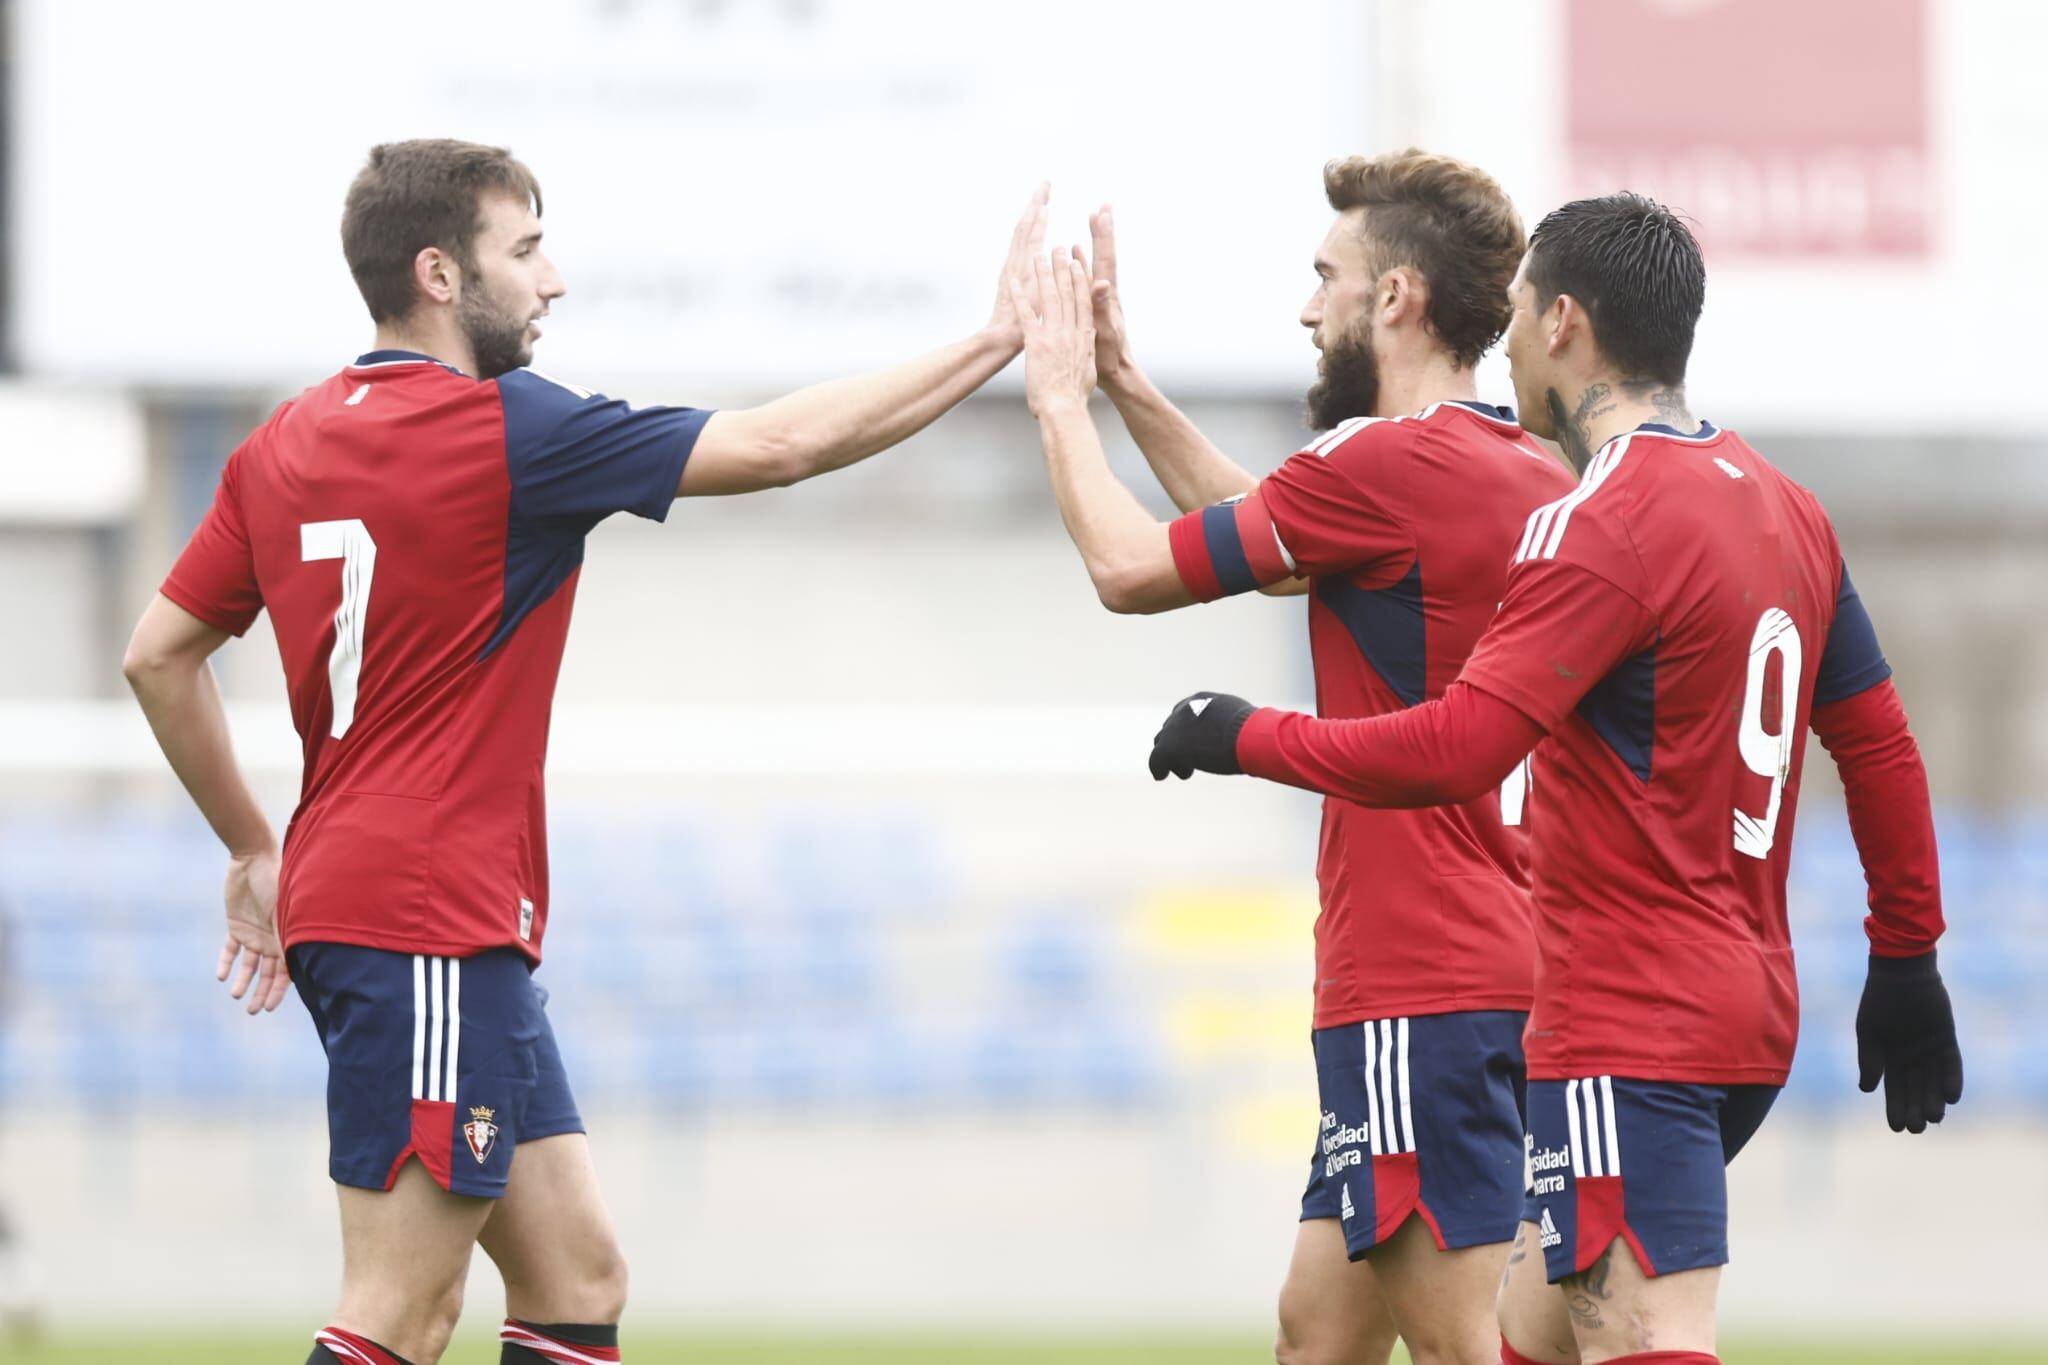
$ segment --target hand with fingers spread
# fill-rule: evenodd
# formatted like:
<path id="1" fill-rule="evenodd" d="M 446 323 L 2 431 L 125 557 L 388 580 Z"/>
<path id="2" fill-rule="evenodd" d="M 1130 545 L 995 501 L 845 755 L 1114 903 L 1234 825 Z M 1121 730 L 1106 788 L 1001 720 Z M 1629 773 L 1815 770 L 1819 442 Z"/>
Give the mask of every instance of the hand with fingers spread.
<path id="1" fill-rule="evenodd" d="M 1244 771 L 1237 757 L 1237 740 L 1247 720 L 1258 709 L 1254 704 L 1233 695 L 1199 691 L 1177 703 L 1155 738 L 1148 765 L 1155 780 L 1163 781 L 1169 773 L 1185 780 L 1197 771 L 1236 776 Z"/>
<path id="2" fill-rule="evenodd" d="M 1131 364 L 1128 334 L 1117 283 L 1117 262 L 1111 206 L 1105 205 L 1089 217 L 1092 243 L 1091 299 L 1096 338 L 1096 363 L 1098 379 L 1106 390 L 1114 391 L 1123 373 Z"/>
<path id="3" fill-rule="evenodd" d="M 1947 1106 L 1959 1103 L 1963 1089 L 1963 1070 L 1950 999 L 1937 967 L 1935 951 L 1902 959 L 1872 956 L 1856 1019 L 1860 1089 L 1867 1093 L 1884 1084 L 1887 1121 L 1894 1132 L 1922 1133 L 1928 1124 L 1942 1122 Z"/>
<path id="4" fill-rule="evenodd" d="M 1031 412 L 1041 417 L 1058 406 L 1071 405 L 1084 408 L 1095 383 L 1095 342 L 1089 277 L 1078 252 L 1062 247 L 1032 261 L 1029 278 L 1013 277 L 1010 284 L 1013 305 L 1022 325 L 1027 366 L 1026 393 Z"/>
<path id="5" fill-rule="evenodd" d="M 224 890 L 227 924 L 226 936 L 217 968 L 217 980 L 230 983 L 230 997 L 240 1000 L 246 996 L 249 1015 L 277 1009 L 291 983 L 275 926 L 280 857 L 274 848 L 249 855 L 231 858 Z"/>
<path id="6" fill-rule="evenodd" d="M 1012 294 L 1011 281 L 1029 275 L 1033 263 L 1042 255 L 1050 185 L 1041 181 L 1014 227 L 1007 255 L 997 281 L 995 302 L 989 328 L 1004 334 L 1012 348 L 1022 350 L 1023 336 Z"/>

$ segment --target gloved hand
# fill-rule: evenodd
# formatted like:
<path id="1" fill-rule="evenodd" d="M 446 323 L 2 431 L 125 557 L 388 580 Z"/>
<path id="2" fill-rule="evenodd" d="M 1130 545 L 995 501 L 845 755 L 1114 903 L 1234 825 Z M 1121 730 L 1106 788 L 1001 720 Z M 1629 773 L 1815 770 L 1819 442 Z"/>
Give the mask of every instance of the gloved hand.
<path id="1" fill-rule="evenodd" d="M 1893 1131 L 1923 1132 L 1927 1124 L 1942 1122 L 1946 1106 L 1959 1103 L 1963 1088 L 1963 1071 L 1950 1000 L 1937 968 L 1934 950 L 1908 959 L 1872 956 L 1856 1022 L 1861 1091 L 1872 1092 L 1883 1079 L 1887 1120 Z"/>
<path id="2" fill-rule="evenodd" d="M 1243 771 L 1236 758 L 1236 743 L 1240 731 L 1257 706 L 1234 695 L 1199 692 L 1177 703 L 1155 738 L 1149 765 L 1154 780 L 1163 780 L 1170 772 L 1185 780 L 1197 770 L 1231 776 Z"/>

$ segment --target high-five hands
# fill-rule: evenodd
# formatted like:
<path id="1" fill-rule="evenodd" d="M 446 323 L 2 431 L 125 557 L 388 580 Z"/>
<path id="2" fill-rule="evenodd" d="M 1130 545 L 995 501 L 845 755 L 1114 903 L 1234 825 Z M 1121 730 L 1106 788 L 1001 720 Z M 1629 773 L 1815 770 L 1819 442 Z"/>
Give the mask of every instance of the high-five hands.
<path id="1" fill-rule="evenodd" d="M 1078 254 L 1063 247 L 1030 262 L 1028 277 L 1021 272 L 1011 277 L 1009 287 L 1013 309 L 1022 324 L 1027 368 L 1026 395 L 1031 412 L 1042 417 L 1055 406 L 1072 405 L 1084 408 L 1096 379 L 1096 342 L 1089 274 Z"/>
<path id="2" fill-rule="evenodd" d="M 1023 335 L 1013 300 L 1011 285 L 1013 280 L 1029 272 L 1043 251 L 1050 185 L 1041 181 L 1014 227 L 1008 251 L 996 284 L 995 302 L 989 326 L 991 330 L 1005 334 L 1010 344 L 1020 349 L 1023 345 Z"/>
<path id="3" fill-rule="evenodd" d="M 1114 390 L 1118 376 L 1130 362 L 1129 339 L 1117 283 L 1117 265 L 1112 210 L 1107 204 L 1089 217 L 1093 257 L 1091 285 L 1092 314 L 1096 336 L 1096 364 L 1098 379 L 1106 389 Z"/>
<path id="4" fill-rule="evenodd" d="M 1148 766 L 1154 779 L 1163 781 L 1169 773 L 1186 780 L 1197 770 L 1230 776 L 1242 773 L 1236 750 L 1238 735 L 1257 706 L 1234 695 L 1199 692 L 1178 702 L 1155 737 Z"/>

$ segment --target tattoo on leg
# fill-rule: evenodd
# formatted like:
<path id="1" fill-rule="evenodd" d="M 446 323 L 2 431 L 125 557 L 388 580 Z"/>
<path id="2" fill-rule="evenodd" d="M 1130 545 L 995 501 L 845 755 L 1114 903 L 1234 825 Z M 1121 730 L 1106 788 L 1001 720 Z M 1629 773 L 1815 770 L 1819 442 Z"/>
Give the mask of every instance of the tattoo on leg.
<path id="1" fill-rule="evenodd" d="M 1518 1228 L 1511 1251 L 1504 1268 L 1501 1284 L 1504 1289 L 1511 1275 L 1513 1266 L 1523 1261 L 1526 1256 L 1526 1239 L 1527 1233 L 1526 1224 Z"/>
<path id="2" fill-rule="evenodd" d="M 1585 1271 L 1566 1276 L 1559 1282 L 1575 1325 L 1597 1330 L 1606 1326 L 1600 1307 L 1612 1297 L 1608 1286 L 1614 1243 L 1610 1244 Z"/>

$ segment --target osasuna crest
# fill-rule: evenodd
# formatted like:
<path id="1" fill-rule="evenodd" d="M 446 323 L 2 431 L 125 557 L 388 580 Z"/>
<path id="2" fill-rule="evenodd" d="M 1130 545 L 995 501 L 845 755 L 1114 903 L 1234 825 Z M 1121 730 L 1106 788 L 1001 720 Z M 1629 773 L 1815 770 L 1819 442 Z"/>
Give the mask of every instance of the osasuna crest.
<path id="1" fill-rule="evenodd" d="M 495 1110 L 487 1107 L 471 1107 L 471 1121 L 463 1126 L 462 1130 L 470 1150 L 479 1164 L 483 1164 L 488 1158 L 500 1129 L 494 1122 Z"/>

